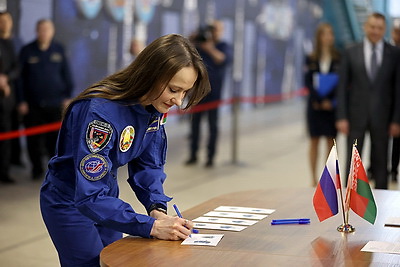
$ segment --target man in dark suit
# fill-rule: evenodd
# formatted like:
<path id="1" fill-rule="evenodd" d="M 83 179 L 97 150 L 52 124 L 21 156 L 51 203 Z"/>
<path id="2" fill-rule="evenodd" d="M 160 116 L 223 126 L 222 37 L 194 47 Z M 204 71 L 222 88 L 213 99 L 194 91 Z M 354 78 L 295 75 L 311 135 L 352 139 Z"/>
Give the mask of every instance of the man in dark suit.
<path id="1" fill-rule="evenodd" d="M 375 181 L 375 189 L 388 189 L 388 172 L 387 168 L 388 156 L 388 146 L 389 136 L 397 136 L 400 132 L 400 70 L 399 66 L 400 54 L 399 49 L 383 41 L 386 26 L 385 17 L 378 13 L 373 13 L 367 17 L 364 27 L 365 36 L 364 41 L 348 48 L 345 52 L 339 74 L 340 78 L 338 89 L 338 96 L 337 119 L 336 125 L 339 131 L 347 136 L 348 157 L 347 162 L 349 167 L 353 142 L 357 139 L 357 148 L 362 154 L 365 133 L 369 131 L 371 142 L 371 168 L 373 177 Z"/>

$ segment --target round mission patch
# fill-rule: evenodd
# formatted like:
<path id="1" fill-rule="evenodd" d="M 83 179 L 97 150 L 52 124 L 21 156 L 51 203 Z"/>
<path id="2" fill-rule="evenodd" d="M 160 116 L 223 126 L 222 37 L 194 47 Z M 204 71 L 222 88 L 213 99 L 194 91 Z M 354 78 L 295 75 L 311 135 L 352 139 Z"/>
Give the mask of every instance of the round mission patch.
<path id="1" fill-rule="evenodd" d="M 80 171 L 83 176 L 88 180 L 93 181 L 97 181 L 101 179 L 105 176 L 108 171 L 108 165 L 107 161 L 102 155 L 96 154 L 90 154 L 86 156 L 81 160 L 80 165 Z"/>

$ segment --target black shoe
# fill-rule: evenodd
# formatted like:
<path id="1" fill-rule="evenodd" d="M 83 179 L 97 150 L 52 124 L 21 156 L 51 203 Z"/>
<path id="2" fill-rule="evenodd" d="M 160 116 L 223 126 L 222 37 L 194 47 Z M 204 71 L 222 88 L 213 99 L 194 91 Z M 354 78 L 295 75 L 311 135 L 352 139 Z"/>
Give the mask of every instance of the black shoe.
<path id="1" fill-rule="evenodd" d="M 205 165 L 206 168 L 213 168 L 214 166 L 213 161 L 209 160 L 208 160 Z"/>
<path id="2" fill-rule="evenodd" d="M 8 176 L 4 176 L 6 177 L 1 177 L 0 180 L 1 183 L 6 184 L 14 184 L 15 182 L 16 181 L 12 179 Z"/>
<path id="3" fill-rule="evenodd" d="M 191 158 L 185 162 L 185 165 L 189 165 L 187 166 L 192 165 L 193 165 L 197 163 L 197 159 L 193 158 Z"/>
<path id="4" fill-rule="evenodd" d="M 391 181 L 396 182 L 397 182 L 397 173 L 395 172 L 391 172 L 390 177 L 391 175 Z"/>

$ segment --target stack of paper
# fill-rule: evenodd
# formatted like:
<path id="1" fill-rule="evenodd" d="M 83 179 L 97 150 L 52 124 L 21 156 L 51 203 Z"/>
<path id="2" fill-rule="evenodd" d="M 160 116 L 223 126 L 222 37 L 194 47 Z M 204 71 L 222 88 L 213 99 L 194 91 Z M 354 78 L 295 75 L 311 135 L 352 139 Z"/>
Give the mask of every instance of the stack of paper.
<path id="1" fill-rule="evenodd" d="M 263 219 L 276 210 L 270 209 L 263 209 L 246 207 L 226 206 L 220 206 L 213 210 L 193 220 L 194 224 L 194 228 L 205 229 L 229 231 L 241 231 Z M 197 245 L 216 246 L 223 236 L 223 234 L 214 235 L 214 234 L 207 235 L 193 234 L 189 238 L 182 242 L 182 245 Z"/>

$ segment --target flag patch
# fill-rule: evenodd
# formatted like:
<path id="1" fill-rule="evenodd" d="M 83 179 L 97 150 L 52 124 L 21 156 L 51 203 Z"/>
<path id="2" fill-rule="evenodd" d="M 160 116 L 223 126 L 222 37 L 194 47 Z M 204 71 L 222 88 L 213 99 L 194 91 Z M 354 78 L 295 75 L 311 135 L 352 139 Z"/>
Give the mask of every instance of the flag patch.
<path id="1" fill-rule="evenodd" d="M 106 147 L 110 140 L 113 132 L 112 126 L 108 123 L 96 120 L 93 120 L 93 121 L 89 123 L 86 132 L 86 142 L 89 149 L 91 153 L 96 153 L 100 151 L 105 147 Z"/>

